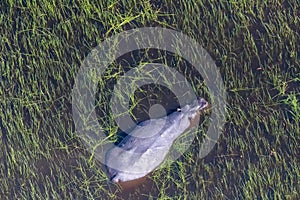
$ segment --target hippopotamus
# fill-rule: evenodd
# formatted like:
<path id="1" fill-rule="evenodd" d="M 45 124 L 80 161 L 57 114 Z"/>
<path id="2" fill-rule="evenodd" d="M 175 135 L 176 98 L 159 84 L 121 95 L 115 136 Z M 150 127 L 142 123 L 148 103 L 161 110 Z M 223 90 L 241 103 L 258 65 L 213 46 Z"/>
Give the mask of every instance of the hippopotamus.
<path id="1" fill-rule="evenodd" d="M 198 117 L 199 120 L 199 113 L 208 106 L 208 102 L 202 98 L 196 98 L 193 102 L 162 118 L 146 120 L 140 123 L 119 143 L 108 150 L 105 157 L 108 175 L 111 181 L 116 182 L 116 183 L 130 181 L 141 178 L 145 176 L 154 170 L 163 162 L 173 143 L 179 136 L 188 130 L 193 126 L 195 126 L 194 120 Z"/>

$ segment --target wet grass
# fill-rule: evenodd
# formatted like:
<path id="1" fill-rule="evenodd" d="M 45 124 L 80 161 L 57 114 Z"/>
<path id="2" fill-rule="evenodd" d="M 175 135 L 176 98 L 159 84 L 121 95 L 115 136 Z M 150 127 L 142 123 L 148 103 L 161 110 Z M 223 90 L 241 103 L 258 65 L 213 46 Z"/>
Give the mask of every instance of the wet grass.
<path id="1" fill-rule="evenodd" d="M 118 199 L 126 196 L 138 199 L 299 199 L 299 163 L 300 73 L 299 60 L 300 32 L 299 6 L 296 0 L 285 1 L 281 0 L 252 2 L 248 1 L 194 1 L 182 3 L 178 1 L 94 1 L 90 0 L 70 1 L 21 1 L 5 0 L 0 2 L 0 76 L 0 137 L 0 195 L 1 199 Z M 181 31 L 198 41 L 212 56 L 221 72 L 228 94 L 227 118 L 223 133 L 213 151 L 205 159 L 199 159 L 196 153 L 204 133 L 202 129 L 189 150 L 176 162 L 166 168 L 157 170 L 150 175 L 151 184 L 145 185 L 126 195 L 108 181 L 103 168 L 90 154 L 76 135 L 72 117 L 71 92 L 75 77 L 82 61 L 95 46 L 108 37 L 128 29 L 145 26 L 159 26 Z M 191 80 L 193 88 L 198 95 L 209 97 L 200 76 L 190 71 L 188 63 L 173 55 L 167 55 L 163 52 L 150 50 L 142 52 L 142 56 L 132 53 L 120 58 L 106 70 L 105 75 L 98 80 L 99 84 L 97 107 L 99 119 L 108 135 L 115 136 L 119 131 L 110 114 L 108 104 L 113 86 L 120 76 L 140 62 L 163 62 L 175 68 Z M 176 109 L 176 101 L 164 101 L 171 93 L 164 88 L 144 87 L 132 97 L 131 110 L 137 121 L 142 120 L 148 107 L 158 102 L 166 106 L 169 110 Z M 205 125 L 210 115 L 205 115 L 202 123 Z"/>

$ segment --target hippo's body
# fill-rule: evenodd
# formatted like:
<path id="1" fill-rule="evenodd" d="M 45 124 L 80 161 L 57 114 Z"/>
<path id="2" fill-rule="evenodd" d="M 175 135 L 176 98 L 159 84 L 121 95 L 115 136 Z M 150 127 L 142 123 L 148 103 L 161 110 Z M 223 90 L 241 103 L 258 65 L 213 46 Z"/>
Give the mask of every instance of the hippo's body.
<path id="1" fill-rule="evenodd" d="M 161 164 L 175 140 L 184 132 L 191 127 L 191 121 L 195 119 L 200 114 L 198 113 L 209 105 L 202 97 L 201 99 L 194 100 L 192 104 L 184 106 L 183 108 L 165 117 L 157 119 L 153 119 L 142 122 L 127 136 L 116 146 L 109 150 L 106 155 L 106 163 L 109 176 L 113 182 L 120 182 L 129 181 L 143 177 L 147 175 Z"/>

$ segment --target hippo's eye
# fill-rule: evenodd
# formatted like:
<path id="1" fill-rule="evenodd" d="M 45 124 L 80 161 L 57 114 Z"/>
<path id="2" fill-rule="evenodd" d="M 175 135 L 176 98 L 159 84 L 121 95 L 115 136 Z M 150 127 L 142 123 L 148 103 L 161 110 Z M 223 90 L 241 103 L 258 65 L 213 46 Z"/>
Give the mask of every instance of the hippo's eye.
<path id="1" fill-rule="evenodd" d="M 177 108 L 177 112 L 181 112 L 181 108 Z"/>

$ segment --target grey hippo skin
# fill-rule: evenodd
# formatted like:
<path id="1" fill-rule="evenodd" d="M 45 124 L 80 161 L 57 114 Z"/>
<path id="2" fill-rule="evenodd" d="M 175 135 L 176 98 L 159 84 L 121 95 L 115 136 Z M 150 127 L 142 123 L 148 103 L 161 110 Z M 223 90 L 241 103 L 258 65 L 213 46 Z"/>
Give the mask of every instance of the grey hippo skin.
<path id="1" fill-rule="evenodd" d="M 145 176 L 159 166 L 164 160 L 173 143 L 176 139 L 178 137 L 192 126 L 192 121 L 199 116 L 200 111 L 208 106 L 208 102 L 202 98 L 198 98 L 191 103 L 163 118 L 146 120 L 138 124 L 136 128 L 117 145 L 110 149 L 106 154 L 106 164 L 109 177 L 114 182 L 122 182 L 134 180 Z"/>

